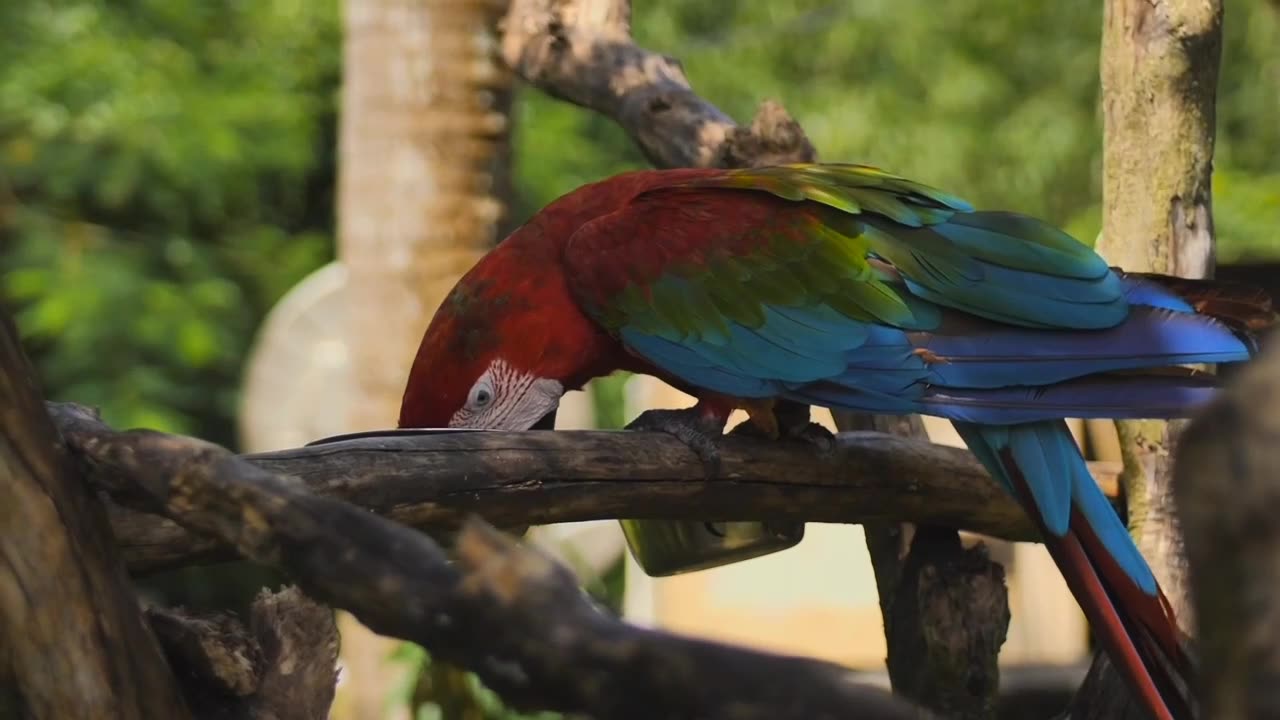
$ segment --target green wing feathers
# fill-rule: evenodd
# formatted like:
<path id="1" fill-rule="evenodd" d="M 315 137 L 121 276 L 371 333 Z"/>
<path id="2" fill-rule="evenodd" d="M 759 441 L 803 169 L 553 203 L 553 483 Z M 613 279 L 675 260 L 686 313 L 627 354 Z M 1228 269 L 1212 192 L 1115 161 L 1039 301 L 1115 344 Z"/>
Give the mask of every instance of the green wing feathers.
<path id="1" fill-rule="evenodd" d="M 956 211 L 970 212 L 974 209 L 964 200 L 934 188 L 899 177 L 870 166 L 851 164 L 815 164 L 811 163 L 728 170 L 716 175 L 699 177 L 678 184 L 689 187 L 718 187 L 765 191 L 788 200 L 817 202 L 850 214 L 877 213 L 904 225 L 915 227 L 943 221 Z"/>
<path id="2" fill-rule="evenodd" d="M 626 207 L 584 225 L 570 242 L 570 262 L 577 265 L 575 289 L 587 310 L 610 329 L 628 325 L 669 338 L 719 339 L 727 336 L 727 320 L 755 329 L 765 323 L 766 307 L 827 307 L 850 319 L 914 330 L 932 330 L 939 321 L 939 305 L 1000 321 L 1032 327 L 1102 328 L 1122 321 L 1126 311 L 1122 290 L 1106 263 L 1085 245 L 1046 223 L 1014 213 L 977 212 L 961 198 L 868 166 L 848 164 L 797 164 L 680 175 L 638 194 Z"/>

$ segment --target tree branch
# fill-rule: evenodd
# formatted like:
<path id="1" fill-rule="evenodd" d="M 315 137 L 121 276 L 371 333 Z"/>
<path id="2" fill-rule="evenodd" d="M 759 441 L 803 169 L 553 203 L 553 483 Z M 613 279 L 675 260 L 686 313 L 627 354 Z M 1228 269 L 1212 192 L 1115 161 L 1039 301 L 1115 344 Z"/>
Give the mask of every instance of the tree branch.
<path id="1" fill-rule="evenodd" d="M 0 675 L 12 674 L 25 717 L 56 719 L 83 717 L 128 720 L 147 717 L 191 718 L 160 648 L 148 628 L 119 558 L 115 554 L 105 517 L 88 489 L 78 481 L 38 396 L 33 375 L 8 314 L 0 308 L 0 484 L 4 489 L 0 509 L 0 656 Z"/>
<path id="2" fill-rule="evenodd" d="M 195 712 L 196 720 L 312 720 L 327 717 L 334 697 L 337 664 L 338 632 L 332 610 L 303 595 L 296 587 L 273 593 L 265 590 L 250 604 L 248 626 L 232 613 L 224 612 L 196 615 L 180 610 L 155 607 L 147 608 L 147 618 L 182 685 L 184 695 Z"/>
<path id="3" fill-rule="evenodd" d="M 56 406 L 69 442 L 85 463 L 121 497 L 135 498 L 189 528 L 233 545 L 246 557 L 283 568 L 311 596 L 351 612 L 374 631 L 419 642 L 441 660 L 469 667 L 509 702 L 520 708 L 547 708 L 613 718 L 690 717 L 736 719 L 790 717 L 819 718 L 916 719 L 922 712 L 878 689 L 856 684 L 849 670 L 824 662 L 766 654 L 634 627 L 604 614 L 577 586 L 574 575 L 542 553 L 520 545 L 477 519 L 463 523 L 453 564 L 427 536 L 336 499 L 314 496 L 297 479 L 278 475 L 210 443 L 151 431 L 114 432 L 81 407 Z"/>
<path id="4" fill-rule="evenodd" d="M 457 528 L 472 512 L 497 525 L 546 524 L 624 517 L 724 521 L 749 518 L 858 523 L 875 520 L 943 524 L 1010 539 L 1033 540 L 1038 536 L 1019 507 L 993 483 L 971 454 L 964 450 L 870 432 L 841 433 L 835 453 L 823 458 L 801 444 L 754 443 L 747 439 L 725 437 L 722 477 L 707 482 L 697 459 L 681 443 L 664 434 L 621 431 L 479 432 L 361 439 L 247 456 L 242 459 L 262 470 L 294 478 L 312 493 L 342 500 L 418 529 Z M 113 530 L 132 571 L 141 573 L 230 558 L 229 550 L 210 539 L 192 535 L 178 525 L 134 508 L 115 506 L 112 511 Z M 130 494 L 129 466 L 108 464 L 96 466 L 90 479 L 126 505 L 138 503 Z M 79 446 L 92 446 L 98 436 L 76 420 L 85 410 L 69 404 L 50 403 L 49 410 L 64 434 Z M 1113 485 L 1113 471 L 1101 463 L 1094 470 L 1104 485 Z M 140 431 L 124 436 L 143 445 L 150 434 Z"/>
<path id="5" fill-rule="evenodd" d="M 678 60 L 636 46 L 629 34 L 630 4 L 627 0 L 512 0 L 503 25 L 502 56 L 522 79 L 548 94 L 602 114 L 616 121 L 631 136 L 649 161 L 659 167 L 734 167 L 762 165 L 813 158 L 815 151 L 801 128 L 778 103 L 764 102 L 750 127 L 741 127 L 718 108 L 695 94 Z"/>

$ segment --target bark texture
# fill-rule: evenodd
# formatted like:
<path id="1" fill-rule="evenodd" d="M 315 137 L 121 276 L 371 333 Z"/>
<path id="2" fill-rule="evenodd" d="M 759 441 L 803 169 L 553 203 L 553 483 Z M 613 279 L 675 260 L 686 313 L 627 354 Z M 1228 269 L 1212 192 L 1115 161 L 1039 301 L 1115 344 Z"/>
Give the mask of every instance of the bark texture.
<path id="1" fill-rule="evenodd" d="M 1215 99 L 1221 52 L 1221 0 L 1106 0 L 1101 65 L 1104 128 L 1103 229 L 1097 249 L 1112 264 L 1131 270 L 1195 277 L 1212 277 L 1214 257 L 1211 186 L 1215 125 Z M 1192 632 L 1195 620 L 1187 596 L 1181 538 L 1172 504 L 1170 452 L 1182 423 L 1123 421 L 1117 423 L 1125 464 L 1121 480 L 1132 534 L 1154 570 L 1185 631 Z M 1078 698 L 1076 717 L 1137 717 L 1124 689 L 1099 655 Z"/>
<path id="2" fill-rule="evenodd" d="M 179 609 L 153 607 L 147 609 L 147 618 L 179 680 L 197 720 L 311 720 L 328 717 L 334 696 L 337 675 L 338 633 L 332 610 L 311 600 L 294 587 L 277 592 L 263 591 L 251 603 L 247 624 L 233 613 L 192 614 Z"/>
<path id="3" fill-rule="evenodd" d="M 78 474 L 42 404 L 34 376 L 7 313 L 0 309 L 0 484 L 4 489 L 0 510 L 0 657 L 0 677 L 9 676 L 16 686 L 24 717 L 53 720 L 84 717 L 126 720 L 154 717 L 181 719 L 191 717 L 175 679 L 143 617 L 142 611 L 115 549 L 104 512 Z"/>
<path id="4" fill-rule="evenodd" d="M 1007 539 L 1034 540 L 1038 535 L 1022 511 L 967 451 L 873 432 L 841 433 L 834 452 L 822 457 L 800 443 L 760 443 L 742 438 L 726 437 L 721 477 L 707 482 L 701 466 L 676 439 L 664 434 L 617 431 L 520 432 L 473 432 L 373 437 L 244 456 L 249 464 L 296 480 L 315 494 L 336 498 L 418 529 L 455 529 L 472 512 L 497 525 L 545 524 L 620 517 L 730 521 L 755 517 L 830 522 L 904 521 L 964 528 Z M 209 538 L 191 534 L 172 521 L 116 505 L 111 520 L 122 553 L 136 574 L 228 558 L 230 551 Z M 128 486 L 113 484 L 112 477 L 129 469 L 109 466 L 92 476 L 123 503 L 133 502 Z M 50 409 L 64 433 L 81 408 L 52 403 Z M 141 450 L 162 434 L 131 436 Z"/>
<path id="5" fill-rule="evenodd" d="M 776 102 L 764 102 L 752 123 L 745 128 L 694 92 L 677 59 L 636 46 L 630 36 L 630 3 L 626 0 L 513 0 L 503 22 L 502 57 L 522 79 L 548 94 L 602 114 L 620 124 L 650 161 L 657 167 L 740 167 L 812 160 L 817 154 L 799 124 Z"/>
<path id="6" fill-rule="evenodd" d="M 858 684 L 849 670 L 829 663 L 769 654 L 633 627 L 607 614 L 581 591 L 572 572 L 539 551 L 519 544 L 476 519 L 467 522 L 457 537 L 453 561 L 426 535 L 336 499 L 315 496 L 294 478 L 271 473 L 210 443 L 149 431 L 113 432 L 88 411 L 64 405 L 63 426 L 69 443 L 98 479 L 143 506 L 235 547 L 245 557 L 285 569 L 310 596 L 349 611 L 373 630 L 421 643 L 436 659 L 470 668 L 515 707 L 585 713 L 593 717 L 646 720 L 654 717 L 761 720 L 783 717 L 913 720 L 929 715 L 881 689 Z"/>
<path id="7" fill-rule="evenodd" d="M 365 0 L 345 3 L 344 75 L 339 156 L 338 256 L 348 269 L 350 302 L 346 320 L 353 380 L 347 413 L 351 430 L 394 426 L 406 376 L 419 340 L 436 308 L 460 276 L 491 247 L 507 211 L 493 194 L 506 186 L 493 174 L 505 167 L 508 119 L 501 104 L 512 78 L 497 56 L 496 23 L 506 5 L 498 0 Z"/>
<path id="8" fill-rule="evenodd" d="M 1199 619 L 1199 639 L 1204 717 L 1219 720 L 1280 717 L 1280 523 L 1280 421 L 1280 348 L 1273 348 L 1240 373 L 1223 397 L 1189 426 L 1179 440 L 1174 485 L 1177 510 L 1184 531 L 1192 600 Z"/>
<path id="9" fill-rule="evenodd" d="M 1000 694 L 999 651 L 1005 641 L 1011 616 L 1003 566 L 991 559 L 985 546 L 963 547 L 957 528 L 968 524 L 880 522 L 863 523 L 878 590 L 888 653 L 886 662 L 893 689 L 902 695 L 951 719 L 995 718 Z M 929 439 L 919 416 L 873 416 L 838 412 L 834 417 L 840 430 L 874 430 L 927 443 Z M 996 488 L 1006 502 L 1013 502 L 1009 495 Z"/>

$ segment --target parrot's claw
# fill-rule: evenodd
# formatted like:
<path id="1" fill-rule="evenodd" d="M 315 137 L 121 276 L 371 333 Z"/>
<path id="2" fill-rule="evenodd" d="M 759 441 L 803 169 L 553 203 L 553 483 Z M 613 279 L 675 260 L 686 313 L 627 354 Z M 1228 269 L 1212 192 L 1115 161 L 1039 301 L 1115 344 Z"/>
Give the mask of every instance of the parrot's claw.
<path id="1" fill-rule="evenodd" d="M 834 452 L 836 445 L 835 436 L 823 426 L 817 423 L 810 422 L 806 420 L 795 425 L 780 427 L 776 437 L 770 435 L 750 421 L 744 421 L 733 428 L 728 434 L 734 437 L 741 437 L 766 440 L 775 440 L 795 442 L 802 442 L 816 449 L 818 455 L 824 456 Z"/>
<path id="2" fill-rule="evenodd" d="M 723 434 L 723 426 L 696 409 L 689 408 L 681 410 L 649 410 L 642 413 L 625 428 L 629 430 L 663 432 L 674 436 L 691 449 L 701 461 L 707 479 L 714 479 L 719 475 L 721 460 L 718 438 Z"/>
<path id="3" fill-rule="evenodd" d="M 819 454 L 824 456 L 833 453 L 836 448 L 836 436 L 824 426 L 813 422 L 791 428 L 787 428 L 783 432 L 784 437 L 806 443 L 816 448 Z"/>

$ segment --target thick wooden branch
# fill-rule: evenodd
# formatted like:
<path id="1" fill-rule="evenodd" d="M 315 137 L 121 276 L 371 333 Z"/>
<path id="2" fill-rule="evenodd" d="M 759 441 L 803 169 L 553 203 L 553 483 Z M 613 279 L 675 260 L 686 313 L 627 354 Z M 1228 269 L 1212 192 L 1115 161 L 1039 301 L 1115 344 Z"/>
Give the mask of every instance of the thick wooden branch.
<path id="1" fill-rule="evenodd" d="M 317 603 L 293 587 L 277 592 L 262 591 L 251 604 L 247 624 L 230 612 L 195 615 L 178 609 L 148 607 L 146 616 L 183 688 L 183 693 L 198 720 L 312 720 L 327 717 L 334 697 L 339 636 L 332 610 Z"/>
<path id="2" fill-rule="evenodd" d="M 1189 564 L 1190 588 L 1198 619 L 1205 717 L 1226 720 L 1280 716 L 1280 522 L 1280 359 L 1280 348 L 1273 348 L 1239 373 L 1222 397 L 1188 427 L 1181 437 L 1175 465 L 1174 492 Z"/>
<path id="3" fill-rule="evenodd" d="M 484 432 L 360 439 L 243 457 L 256 467 L 295 479 L 314 494 L 340 499 L 419 529 L 455 529 L 473 512 L 496 525 L 548 524 L 623 517 L 723 521 L 759 518 L 856 523 L 877 520 L 942 524 L 1009 539 L 1033 540 L 1038 536 L 1019 507 L 993 483 L 971 454 L 963 450 L 871 432 L 842 433 L 835 454 L 817 457 L 809 446 L 726 437 L 721 478 L 705 481 L 700 464 L 684 445 L 664 434 L 617 431 Z M 193 535 L 171 521 L 132 508 L 115 506 L 111 517 L 117 540 L 132 571 L 140 573 L 230 558 L 230 550 L 209 538 Z M 91 479 L 128 504 L 128 486 L 115 478 L 127 469 L 109 464 L 98 466 Z M 76 406 L 50 404 L 57 425 L 81 443 L 92 438 L 75 434 Z M 1104 486 L 1114 486 L 1114 470 L 1106 463 L 1093 468 Z"/>
<path id="4" fill-rule="evenodd" d="M 58 405 L 62 428 L 78 456 L 118 493 L 161 511 L 184 526 L 234 545 L 243 556 L 285 569 L 310 596 L 351 612 L 373 630 L 418 642 L 439 659 L 472 669 L 507 701 L 520 708 L 545 708 L 611 718 L 687 717 L 736 719 L 784 717 L 890 719 L 922 718 L 923 713 L 882 690 L 853 683 L 851 671 L 832 664 L 751 651 L 633 627 L 604 613 L 579 589 L 572 574 L 542 553 L 518 544 L 477 519 L 466 522 L 457 539 L 454 563 L 425 535 L 342 501 L 313 495 L 297 479 L 278 475 L 216 446 L 198 440 L 148 431 L 113 432 L 88 411 Z"/>
<path id="5" fill-rule="evenodd" d="M 629 31 L 630 3 L 626 0 L 512 0 L 503 25 L 502 56 L 523 80 L 551 95 L 595 111 L 618 122 L 653 164 L 660 167 L 735 167 L 812 159 L 815 152 L 802 129 L 777 102 L 764 102 L 751 126 L 744 128 L 694 92 L 677 59 L 641 48 L 632 42 Z"/>
<path id="6" fill-rule="evenodd" d="M 0 676 L 9 675 L 15 683 L 25 718 L 46 719 L 90 717 L 106 720 L 160 717 L 178 720 L 191 717 L 174 677 L 146 623 L 113 544 L 104 514 L 87 487 L 78 481 L 38 396 L 35 380 L 8 315 L 0 309 L 0 656 Z"/>

